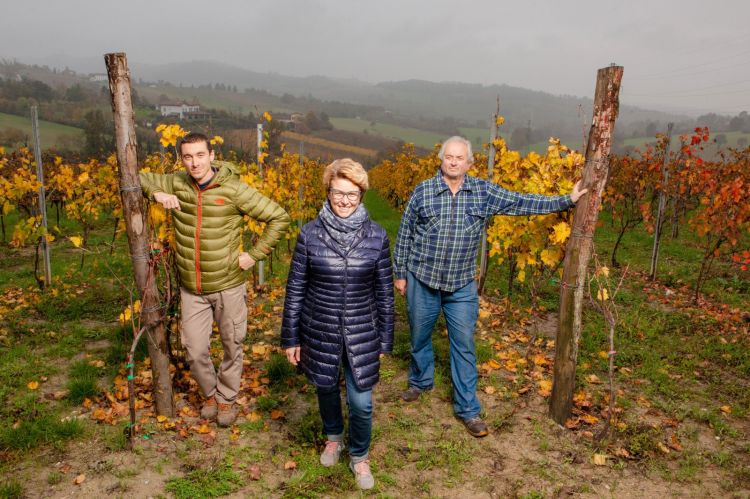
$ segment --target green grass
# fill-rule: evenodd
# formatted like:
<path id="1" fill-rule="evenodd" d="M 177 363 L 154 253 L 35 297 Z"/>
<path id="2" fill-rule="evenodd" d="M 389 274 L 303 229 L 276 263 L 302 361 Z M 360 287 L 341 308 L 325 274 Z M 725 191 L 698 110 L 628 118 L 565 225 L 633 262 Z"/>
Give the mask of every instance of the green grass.
<path id="1" fill-rule="evenodd" d="M 240 489 L 244 483 L 244 479 L 233 470 L 229 462 L 225 461 L 204 469 L 196 469 L 187 473 L 184 477 L 171 477 L 166 484 L 166 490 L 172 493 L 178 499 L 189 499 L 201 497 L 218 497 L 232 493 Z"/>
<path id="2" fill-rule="evenodd" d="M 343 459 L 334 467 L 325 467 L 320 464 L 317 450 L 312 449 L 299 453 L 294 459 L 297 464 L 296 470 L 288 481 L 282 497 L 287 498 L 312 497 L 341 495 L 346 492 L 353 491 L 355 487 L 351 473 Z"/>
<path id="3" fill-rule="evenodd" d="M 0 450 L 10 450 L 19 451 L 28 450 L 44 444 L 52 444 L 57 445 L 62 442 L 82 435 L 84 431 L 84 424 L 77 419 L 61 420 L 59 414 L 48 413 L 41 415 L 34 415 L 32 419 L 26 419 L 22 421 L 15 427 L 3 425 L 0 429 Z"/>
<path id="4" fill-rule="evenodd" d="M 69 391 L 68 399 L 71 403 L 76 405 L 82 403 L 84 399 L 94 397 L 101 391 L 98 387 L 98 382 L 102 369 L 95 367 L 85 360 L 75 362 L 71 365 L 67 387 Z"/>
<path id="5" fill-rule="evenodd" d="M 277 352 L 271 354 L 266 367 L 272 387 L 277 388 L 288 388 L 287 382 L 297 375 L 296 368 L 287 360 L 286 356 Z"/>
<path id="6" fill-rule="evenodd" d="M 372 219 L 382 226 L 386 231 L 393 246 L 395 242 L 401 218 L 401 214 L 390 206 L 376 191 L 371 190 L 366 192 L 363 201 Z"/>
<path id="7" fill-rule="evenodd" d="M 39 131 L 41 144 L 43 150 L 50 148 L 65 149 L 78 149 L 83 143 L 83 130 L 79 128 L 41 120 L 39 122 Z M 0 113 L 0 130 L 11 128 L 15 128 L 20 130 L 28 137 L 27 144 L 29 147 L 33 147 L 33 140 L 31 120 L 30 117 L 17 116 L 4 113 Z"/>
<path id="8" fill-rule="evenodd" d="M 20 499 L 25 497 L 23 486 L 16 480 L 12 480 L 8 482 L 0 485 L 0 499 Z"/>
<path id="9" fill-rule="evenodd" d="M 403 141 L 413 143 L 418 146 L 423 148 L 430 149 L 447 138 L 444 134 L 416 129 L 417 128 L 403 127 L 386 123 L 373 122 L 365 120 L 353 118 L 331 118 L 330 120 L 334 128 L 349 131 L 365 133 Z"/>

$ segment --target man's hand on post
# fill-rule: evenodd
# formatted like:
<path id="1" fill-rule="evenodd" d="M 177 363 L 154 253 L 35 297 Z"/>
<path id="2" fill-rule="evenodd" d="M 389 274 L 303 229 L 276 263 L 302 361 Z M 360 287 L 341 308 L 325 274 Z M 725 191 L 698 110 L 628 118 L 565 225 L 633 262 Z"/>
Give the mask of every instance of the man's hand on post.
<path id="1" fill-rule="evenodd" d="M 581 188 L 581 180 L 579 180 L 574 186 L 572 191 L 571 194 L 571 200 L 575 203 L 579 200 L 581 196 L 582 196 L 588 192 L 588 188 L 582 189 Z"/>
<path id="2" fill-rule="evenodd" d="M 255 265 L 255 260 L 246 252 L 242 252 L 239 256 L 239 266 L 243 271 L 248 269 Z"/>
<path id="3" fill-rule="evenodd" d="M 153 194 L 154 200 L 160 204 L 166 209 L 173 209 L 180 210 L 180 206 L 178 198 L 174 195 L 161 192 L 157 192 Z"/>
<path id="4" fill-rule="evenodd" d="M 297 347 L 292 347 L 285 349 L 285 352 L 288 360 L 292 365 L 297 366 L 299 362 L 300 358 L 300 346 L 295 346 Z"/>
<path id="5" fill-rule="evenodd" d="M 395 279 L 394 281 L 394 285 L 397 291 L 403 296 L 405 296 L 407 284 L 407 280 L 405 279 Z"/>

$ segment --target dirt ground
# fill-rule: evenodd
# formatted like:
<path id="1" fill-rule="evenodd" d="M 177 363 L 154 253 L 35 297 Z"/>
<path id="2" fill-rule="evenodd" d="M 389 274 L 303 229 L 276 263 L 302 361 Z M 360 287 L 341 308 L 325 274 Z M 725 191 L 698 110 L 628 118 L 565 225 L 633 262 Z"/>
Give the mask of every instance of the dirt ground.
<path id="1" fill-rule="evenodd" d="M 670 431 L 681 435 L 681 445 L 636 456 L 616 455 L 618 442 L 597 443 L 592 436 L 598 428 L 568 430 L 547 418 L 547 400 L 535 390 L 509 396 L 506 390 L 481 389 L 479 393 L 491 434 L 480 440 L 469 436 L 452 414 L 449 386 L 441 385 L 410 405 L 398 398 L 406 383 L 406 373 L 397 359 L 386 358 L 382 367 L 383 379 L 374 392 L 375 410 L 371 461 L 378 486 L 371 494 L 386 497 L 506 498 L 571 497 L 663 498 L 674 497 L 750 497 L 750 483 L 733 475 L 729 468 L 704 457 L 713 454 L 748 462 L 747 440 L 723 440 L 706 424 L 686 419 L 674 426 L 656 409 L 638 406 L 630 410 L 669 442 Z M 359 495 L 343 458 L 332 474 L 316 464 L 318 450 L 312 445 L 304 445 L 295 437 L 305 415 L 316 409 L 311 391 L 300 381 L 284 398 L 282 418 L 263 418 L 263 424 L 251 428 L 243 424 L 224 430 L 211 424 L 208 433 L 184 435 L 144 424 L 134 451 L 111 449 L 112 433 L 120 429 L 94 423 L 86 437 L 60 447 L 36 451 L 18 460 L 10 477 L 21 482 L 28 497 L 169 497 L 166 487 L 170 478 L 186 476 L 192 470 L 214 469 L 227 459 L 243 483 L 227 497 L 346 497 Z M 542 338 L 554 332 L 550 317 L 544 317 L 526 326 L 529 333 Z M 732 421 L 743 439 L 750 433 L 747 420 Z M 88 409 L 78 407 L 69 415 L 91 421 Z M 237 423 L 245 423 L 253 410 L 252 401 L 243 410 Z M 484 376 L 479 387 L 497 386 L 497 379 Z M 185 416 L 186 425 L 200 425 L 198 418 Z M 606 455 L 605 461 L 594 465 L 595 455 Z M 700 465 L 690 466 L 692 455 Z"/>

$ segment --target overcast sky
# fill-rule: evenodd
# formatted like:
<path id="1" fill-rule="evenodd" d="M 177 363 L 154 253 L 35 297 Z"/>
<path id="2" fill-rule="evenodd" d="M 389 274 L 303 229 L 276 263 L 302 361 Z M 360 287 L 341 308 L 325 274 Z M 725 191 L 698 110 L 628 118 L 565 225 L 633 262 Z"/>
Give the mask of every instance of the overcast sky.
<path id="1" fill-rule="evenodd" d="M 3 0 L 0 28 L 0 56 L 34 62 L 61 54 L 84 58 L 101 57 L 105 52 L 125 51 L 130 62 L 159 63 L 211 59 L 257 71 L 302 76 L 315 74 L 359 79 L 371 82 L 411 79 L 506 84 L 554 93 L 593 97 L 596 70 L 613 62 L 625 67 L 621 101 L 659 110 L 712 111 L 731 114 L 750 109 L 750 0 L 659 0 L 599 1 L 521 0 L 513 3 L 499 0 L 455 1 L 433 0 L 216 0 L 212 1 L 132 0 L 118 2 L 99 0 Z"/>

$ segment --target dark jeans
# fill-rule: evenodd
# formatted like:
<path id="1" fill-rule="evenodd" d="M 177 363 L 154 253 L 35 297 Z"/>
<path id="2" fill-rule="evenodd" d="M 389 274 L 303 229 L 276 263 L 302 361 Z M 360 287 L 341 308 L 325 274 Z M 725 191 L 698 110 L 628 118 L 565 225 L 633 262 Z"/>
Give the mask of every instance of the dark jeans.
<path id="1" fill-rule="evenodd" d="M 368 455 L 371 437 L 373 405 L 372 400 L 372 390 L 359 390 L 354 382 L 350 367 L 344 354 L 343 359 L 343 367 L 346 384 L 346 396 L 349 413 L 349 455 L 355 463 L 366 459 Z M 342 410 L 339 383 L 333 387 L 323 388 L 318 387 L 317 392 L 320 411 L 324 432 L 329 440 L 343 442 L 344 424 Z"/>

